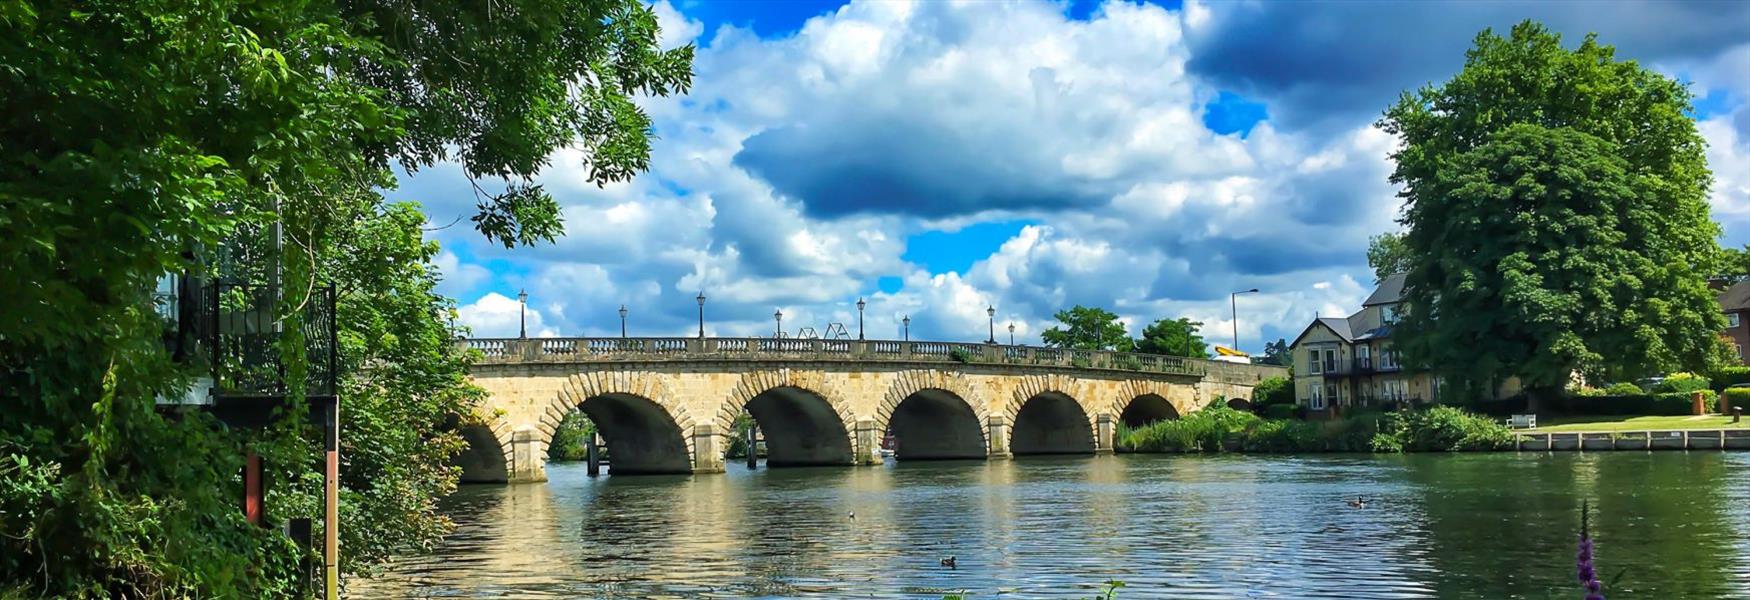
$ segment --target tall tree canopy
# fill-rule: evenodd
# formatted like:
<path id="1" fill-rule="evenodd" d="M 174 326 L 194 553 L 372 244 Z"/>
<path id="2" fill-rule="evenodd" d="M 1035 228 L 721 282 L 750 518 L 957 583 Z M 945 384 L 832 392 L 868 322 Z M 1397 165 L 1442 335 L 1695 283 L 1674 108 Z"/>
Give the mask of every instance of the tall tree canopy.
<path id="1" fill-rule="evenodd" d="M 1282 366 L 1292 366 L 1292 353 L 1284 337 L 1277 340 L 1266 344 L 1265 349 L 1264 363 Z"/>
<path id="2" fill-rule="evenodd" d="M 151 295 L 164 273 L 207 273 L 201 250 L 259 237 L 270 222 L 284 226 L 284 253 L 227 276 L 283 272 L 281 317 L 295 321 L 310 289 L 323 282 L 339 286 L 344 398 L 348 424 L 342 515 L 348 571 L 363 570 L 396 551 L 429 544 L 446 524 L 430 505 L 456 478 L 444 462 L 459 443 L 439 426 L 467 416 L 473 397 L 444 321 L 450 304 L 432 294 L 434 246 L 421 241 L 417 211 L 385 205 L 377 190 L 394 186 L 393 164 L 410 171 L 447 161 L 495 184 L 477 185 L 479 233 L 506 246 L 535 243 L 562 234 L 557 203 L 532 181 L 554 151 L 567 145 L 582 149 L 589 179 L 599 184 L 626 179 L 647 166 L 651 124 L 634 99 L 685 91 L 691 80 L 692 47 L 660 50 L 655 13 L 635 0 L 534 0 L 314 3 L 293 1 L 148 3 L 0 1 L 0 254 L 8 262 L 0 287 L 0 527 L 0 594 L 57 597 L 273 597 L 291 594 L 297 555 L 284 536 L 246 525 L 236 507 L 238 467 L 245 447 L 292 473 L 307 469 L 316 436 L 293 416 L 259 434 L 234 433 L 197 414 L 180 420 L 159 417 L 153 398 L 183 394 L 197 369 L 169 358 Z M 301 479 L 275 488 L 270 515 L 311 514 L 312 485 Z"/>
<path id="3" fill-rule="evenodd" d="M 1210 356 L 1208 345 L 1198 332 L 1203 323 L 1184 318 L 1173 320 L 1161 319 L 1154 322 L 1143 330 L 1142 337 L 1136 344 L 1137 351 L 1152 354 L 1205 358 Z"/>
<path id="4" fill-rule="evenodd" d="M 1696 265 L 1708 265 L 1717 252 L 1718 226 L 1709 219 L 1706 197 L 1711 178 L 1690 109 L 1690 92 L 1681 84 L 1615 56 L 1590 35 L 1573 51 L 1561 47 L 1559 36 L 1527 21 L 1503 38 L 1487 30 L 1478 35 L 1461 72 L 1445 84 L 1406 94 L 1385 113 L 1380 125 L 1403 140 L 1391 181 L 1402 185 L 1404 242 L 1409 258 L 1405 290 L 1408 307 L 1394 336 L 1408 362 L 1437 368 L 1451 381 L 1479 392 L 1508 376 L 1519 376 L 1535 398 L 1560 390 L 1575 369 L 1616 379 L 1680 368 L 1700 371 L 1710 359 L 1723 318 Z"/>
<path id="5" fill-rule="evenodd" d="M 1042 332 L 1042 340 L 1049 346 L 1080 349 L 1130 351 L 1134 341 L 1128 336 L 1125 325 L 1119 321 L 1117 315 L 1100 308 L 1091 308 L 1078 305 L 1070 309 L 1058 311 L 1054 316 L 1063 327 L 1054 326 Z"/>
<path id="6" fill-rule="evenodd" d="M 1368 264 L 1374 270 L 1376 283 L 1391 275 L 1407 271 L 1412 263 L 1409 249 L 1405 244 L 1403 233 L 1387 233 L 1371 237 L 1367 253 Z"/>

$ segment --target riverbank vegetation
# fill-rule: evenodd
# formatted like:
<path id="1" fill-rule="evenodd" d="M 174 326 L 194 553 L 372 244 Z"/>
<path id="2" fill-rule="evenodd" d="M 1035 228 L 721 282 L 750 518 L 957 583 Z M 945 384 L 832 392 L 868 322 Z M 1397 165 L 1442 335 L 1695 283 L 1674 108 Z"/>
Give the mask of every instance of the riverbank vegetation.
<path id="1" fill-rule="evenodd" d="M 1496 420 L 1445 406 L 1397 411 L 1355 411 L 1343 417 L 1322 421 L 1261 417 L 1253 413 L 1231 409 L 1221 401 L 1178 419 L 1160 421 L 1137 428 L 1119 427 L 1116 448 L 1126 452 L 1222 452 L 1226 451 L 1294 453 L 1313 452 L 1410 452 L 1499 450 L 1514 447 L 1513 433 Z"/>
<path id="2" fill-rule="evenodd" d="M 437 294 L 436 245 L 424 239 L 427 223 L 418 206 L 387 203 L 397 166 L 409 172 L 444 162 L 482 183 L 472 224 L 485 239 L 508 247 L 549 241 L 562 233 L 558 204 L 532 180 L 553 153 L 581 139 L 592 184 L 627 180 L 649 162 L 651 125 L 633 98 L 682 92 L 690 85 L 691 47 L 662 51 L 653 10 L 633 1 L 397 4 L 42 2 L 0 2 L 0 140 L 0 249 L 8 272 L 0 288 L 0 485 L 0 596 L 71 598 L 275 598 L 301 594 L 300 549 L 276 529 L 254 526 L 242 516 L 240 474 L 246 452 L 262 456 L 271 482 L 265 512 L 269 523 L 320 514 L 320 439 L 302 402 L 291 402 L 262 430 L 231 429 L 201 411 L 161 412 L 156 399 L 183 397 L 206 366 L 166 348 L 167 318 L 154 292 L 164 275 L 178 274 L 273 286 L 275 346 L 250 350 L 282 359 L 279 380 L 297 397 L 310 366 L 298 326 L 317 288 L 335 286 L 341 416 L 340 522 L 342 573 L 366 573 L 395 554 L 428 548 L 451 527 L 435 505 L 457 482 L 449 460 L 462 446 L 453 428 L 472 421 L 480 392 L 465 379 L 466 357 L 455 349 L 451 302 Z"/>
<path id="3" fill-rule="evenodd" d="M 580 410 L 575 409 L 568 412 L 556 427 L 548 449 L 548 460 L 554 462 L 567 462 L 588 460 L 587 444 L 596 433 L 595 424 Z"/>

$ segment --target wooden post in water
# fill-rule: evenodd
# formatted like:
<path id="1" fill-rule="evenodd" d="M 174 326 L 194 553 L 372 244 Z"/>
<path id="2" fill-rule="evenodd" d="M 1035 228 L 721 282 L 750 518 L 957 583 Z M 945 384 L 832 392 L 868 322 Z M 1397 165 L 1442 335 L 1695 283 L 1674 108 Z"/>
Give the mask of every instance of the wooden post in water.
<path id="1" fill-rule="evenodd" d="M 746 463 L 749 470 L 757 468 L 757 444 L 758 436 L 757 426 L 748 428 L 746 435 Z"/>
<path id="2" fill-rule="evenodd" d="M 587 475 L 591 477 L 599 476 L 600 471 L 600 459 L 598 439 L 598 434 L 592 434 L 586 443 L 587 465 Z"/>

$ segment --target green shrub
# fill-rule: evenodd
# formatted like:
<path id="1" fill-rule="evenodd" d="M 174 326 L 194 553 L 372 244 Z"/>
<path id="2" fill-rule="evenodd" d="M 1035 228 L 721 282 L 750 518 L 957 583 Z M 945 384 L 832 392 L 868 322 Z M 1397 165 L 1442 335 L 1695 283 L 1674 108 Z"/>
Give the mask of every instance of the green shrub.
<path id="1" fill-rule="evenodd" d="M 1425 410 L 1396 413 L 1381 418 L 1378 432 L 1369 438 L 1374 451 L 1456 451 L 1511 449 L 1515 441 L 1512 431 L 1493 419 L 1473 414 L 1447 406 L 1436 406 Z"/>
<path id="2" fill-rule="evenodd" d="M 1294 393 L 1291 380 L 1285 377 L 1270 377 L 1259 382 L 1253 387 L 1252 404 L 1257 407 L 1267 407 L 1275 405 L 1288 405 L 1292 406 L 1295 402 Z"/>
<path id="3" fill-rule="evenodd" d="M 587 443 L 595 434 L 595 426 L 582 411 L 574 409 L 566 414 L 555 429 L 552 440 L 549 445 L 549 461 L 558 462 L 587 460 Z"/>
<path id="4" fill-rule="evenodd" d="M 1685 393 L 1710 388 L 1710 381 L 1705 377 L 1690 373 L 1682 372 L 1669 375 L 1653 388 L 1654 393 Z"/>
<path id="5" fill-rule="evenodd" d="M 1621 382 L 1612 384 L 1605 388 L 1602 395 L 1613 396 L 1627 396 L 1640 395 L 1646 393 L 1640 387 L 1632 383 L 1626 382 Z"/>
<path id="6" fill-rule="evenodd" d="M 1262 416 L 1267 419 L 1292 419 L 1295 415 L 1295 406 L 1292 404 L 1269 404 L 1263 406 Z"/>
<path id="7" fill-rule="evenodd" d="M 1722 390 L 1736 384 L 1750 383 L 1750 366 L 1725 366 L 1714 371 L 1710 377 L 1716 390 Z"/>
<path id="8" fill-rule="evenodd" d="M 1720 401 L 1718 405 L 1718 410 L 1722 413 L 1727 413 L 1726 405 L 1743 408 L 1750 408 L 1750 388 L 1727 388 L 1720 396 Z"/>
<path id="9" fill-rule="evenodd" d="M 973 361 L 973 357 L 972 354 L 961 348 L 952 348 L 949 354 L 949 358 L 954 361 L 960 363 L 969 363 Z M 1077 365 L 1081 367 L 1086 365 Z"/>

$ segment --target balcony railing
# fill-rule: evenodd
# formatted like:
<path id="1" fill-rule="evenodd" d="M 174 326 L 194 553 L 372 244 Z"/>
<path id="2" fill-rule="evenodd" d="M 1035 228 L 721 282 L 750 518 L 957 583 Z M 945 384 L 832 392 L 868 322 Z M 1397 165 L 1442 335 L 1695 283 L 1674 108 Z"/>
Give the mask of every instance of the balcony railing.
<path id="1" fill-rule="evenodd" d="M 461 339 L 457 343 L 482 355 L 480 362 L 490 364 L 541 362 L 604 362 L 684 359 L 689 360 L 813 360 L 951 362 L 982 364 L 1034 365 L 1117 370 L 1201 376 L 1208 372 L 1208 360 L 1182 357 L 1119 352 L 976 343 L 919 341 L 768 338 L 684 338 L 521 338 Z"/>
<path id="2" fill-rule="evenodd" d="M 328 396 L 335 393 L 337 352 L 334 291 L 332 287 L 315 287 L 295 322 L 279 317 L 280 294 L 274 286 L 240 283 L 214 283 L 195 280 L 178 281 L 174 292 L 157 292 L 154 299 L 167 326 L 166 341 L 175 356 L 204 368 L 212 383 L 212 395 L 232 397 L 285 397 L 300 387 L 303 397 Z M 301 386 L 290 385 L 293 377 L 281 353 L 281 341 L 295 332 L 300 335 L 304 369 Z"/>

